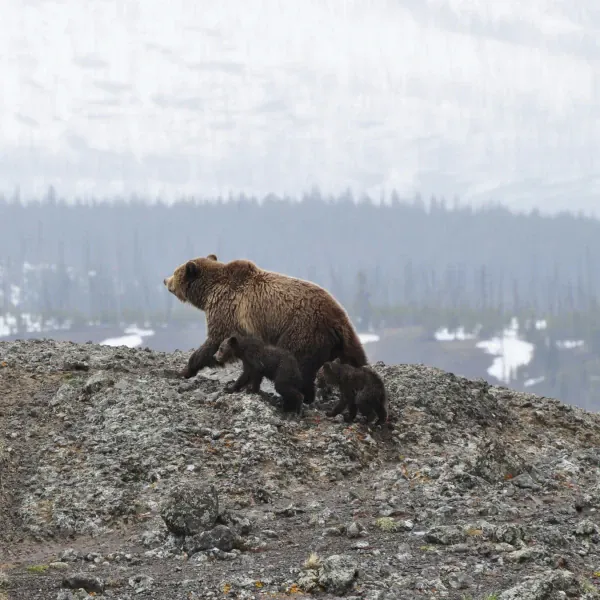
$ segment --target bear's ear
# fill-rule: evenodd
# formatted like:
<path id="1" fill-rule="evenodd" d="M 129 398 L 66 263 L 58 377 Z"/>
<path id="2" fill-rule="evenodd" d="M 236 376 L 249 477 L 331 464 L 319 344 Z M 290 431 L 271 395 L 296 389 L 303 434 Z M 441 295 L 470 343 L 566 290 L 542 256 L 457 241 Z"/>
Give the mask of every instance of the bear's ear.
<path id="1" fill-rule="evenodd" d="M 341 361 L 339 357 L 338 357 L 332 362 L 335 364 L 341 364 Z"/>
<path id="2" fill-rule="evenodd" d="M 192 261 L 188 261 L 186 264 L 185 269 L 185 275 L 187 279 L 189 279 L 193 278 L 197 275 L 198 271 L 197 265 Z"/>
<path id="3" fill-rule="evenodd" d="M 218 260 L 216 255 L 214 254 L 209 254 L 207 257 L 207 259 L 214 261 L 216 261 Z"/>
<path id="4" fill-rule="evenodd" d="M 232 347 L 237 347 L 238 345 L 238 340 L 236 336 L 234 335 L 229 338 L 229 345 Z"/>

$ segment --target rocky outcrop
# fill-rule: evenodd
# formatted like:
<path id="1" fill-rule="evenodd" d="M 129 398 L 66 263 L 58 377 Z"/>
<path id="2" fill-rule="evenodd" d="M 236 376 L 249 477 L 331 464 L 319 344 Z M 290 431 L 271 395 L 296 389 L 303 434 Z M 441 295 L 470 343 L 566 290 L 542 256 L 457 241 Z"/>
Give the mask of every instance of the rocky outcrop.
<path id="1" fill-rule="evenodd" d="M 305 408 L 301 418 L 290 418 L 279 409 L 277 396 L 265 380 L 261 394 L 226 394 L 222 388 L 238 374 L 235 368 L 207 370 L 188 382 L 176 376 L 188 355 L 46 341 L 0 342 L 0 593 L 12 598 L 80 598 L 91 592 L 106 598 L 184 598 L 353 597 L 374 600 L 427 598 L 522 599 L 595 598 L 600 578 L 600 417 L 549 399 L 515 392 L 419 365 L 374 365 L 389 390 L 391 419 L 384 428 L 369 427 L 359 419 L 352 426 L 324 414 L 336 397 Z"/>

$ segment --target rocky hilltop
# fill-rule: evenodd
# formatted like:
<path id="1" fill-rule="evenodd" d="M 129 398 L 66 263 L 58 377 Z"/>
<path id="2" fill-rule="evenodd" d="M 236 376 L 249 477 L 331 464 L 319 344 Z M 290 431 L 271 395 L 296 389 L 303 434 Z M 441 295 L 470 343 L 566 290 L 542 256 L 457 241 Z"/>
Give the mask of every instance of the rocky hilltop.
<path id="1" fill-rule="evenodd" d="M 61 342 L 32 340 L 0 343 L 0 599 L 150 598 L 170 600 L 224 598 L 348 598 L 378 600 L 441 598 L 468 600 L 556 600 L 564 598 L 597 598 L 600 584 L 600 417 L 553 400 L 516 392 L 419 365 L 375 366 L 389 389 L 391 418 L 385 428 L 370 428 L 359 419 L 352 426 L 323 414 L 335 397 L 305 409 L 302 419 L 284 417 L 266 380 L 261 394 L 224 394 L 223 385 L 235 377 L 238 369 L 205 370 L 188 382 L 176 377 L 189 355 Z"/>

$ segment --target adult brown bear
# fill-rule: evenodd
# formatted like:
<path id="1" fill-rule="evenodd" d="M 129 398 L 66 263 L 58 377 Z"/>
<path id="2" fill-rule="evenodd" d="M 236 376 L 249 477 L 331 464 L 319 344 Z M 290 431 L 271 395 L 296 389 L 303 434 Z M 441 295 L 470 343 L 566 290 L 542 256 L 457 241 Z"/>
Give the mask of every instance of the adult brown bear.
<path id="1" fill-rule="evenodd" d="M 299 364 L 303 379 L 304 401 L 309 404 L 315 400 L 315 374 L 325 362 L 339 358 L 342 362 L 358 367 L 367 364 L 366 354 L 345 310 L 325 289 L 311 282 L 262 269 L 249 260 L 236 260 L 226 263 L 218 261 L 216 255 L 212 254 L 204 258 L 192 259 L 176 268 L 172 276 L 164 279 L 164 284 L 180 301 L 189 303 L 206 313 L 207 338 L 203 345 L 192 354 L 185 369 L 180 374 L 186 378 L 194 377 L 202 367 L 218 366 L 214 356 L 223 340 L 237 332 L 258 337 L 268 344 L 278 346 L 293 353 Z"/>

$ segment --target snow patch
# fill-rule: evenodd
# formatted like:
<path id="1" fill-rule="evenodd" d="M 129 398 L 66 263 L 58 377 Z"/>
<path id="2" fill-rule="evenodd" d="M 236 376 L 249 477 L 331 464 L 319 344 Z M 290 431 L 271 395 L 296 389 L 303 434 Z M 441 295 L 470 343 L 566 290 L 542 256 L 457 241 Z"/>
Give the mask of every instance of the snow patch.
<path id="1" fill-rule="evenodd" d="M 70 329 L 73 321 L 69 320 L 60 323 L 55 319 L 48 319 L 44 321 L 41 316 L 23 312 L 20 316 L 20 325 L 16 315 L 8 313 L 0 317 L 0 338 L 7 336 L 14 335 L 20 332 L 31 333 L 40 333 L 49 331 L 66 330 Z"/>
<path id="2" fill-rule="evenodd" d="M 380 337 L 376 334 L 370 333 L 358 333 L 358 336 L 361 343 L 364 344 L 380 341 Z"/>
<path id="3" fill-rule="evenodd" d="M 524 387 L 530 387 L 538 384 L 543 382 L 546 378 L 544 376 L 540 376 L 540 377 L 528 379 L 524 381 Z"/>
<path id="4" fill-rule="evenodd" d="M 561 349 L 571 349 L 583 346 L 585 341 L 581 340 L 561 340 L 563 341 L 558 341 L 556 342 L 556 346 Z"/>
<path id="5" fill-rule="evenodd" d="M 20 287 L 16 285 L 12 284 L 11 285 L 10 296 L 10 300 L 13 305 L 17 306 L 21 303 L 22 299 L 22 291 Z"/>
<path id="6" fill-rule="evenodd" d="M 0 337 L 10 336 L 16 329 L 17 324 L 16 317 L 9 314 L 0 316 Z"/>
<path id="7" fill-rule="evenodd" d="M 441 328 L 435 332 L 434 336 L 437 341 L 451 341 L 476 339 L 481 326 L 478 326 L 475 331 L 471 333 L 467 333 L 463 327 L 460 327 L 455 330 L 451 332 L 447 327 Z"/>
<path id="8" fill-rule="evenodd" d="M 491 376 L 504 383 L 508 384 L 512 380 L 517 368 L 529 364 L 533 356 L 534 350 L 534 345 L 519 338 L 518 333 L 519 326 L 517 318 L 513 318 L 509 327 L 504 329 L 501 336 L 495 337 L 489 340 L 485 340 L 477 343 L 476 347 L 481 348 L 487 353 L 496 357 L 491 366 L 487 369 L 487 373 Z"/>
<path id="9" fill-rule="evenodd" d="M 125 335 L 120 337 L 108 338 L 100 342 L 100 345 L 104 345 L 116 347 L 117 346 L 126 346 L 132 348 L 140 346 L 143 342 L 143 338 L 152 336 L 155 332 L 150 329 L 142 329 L 134 325 L 127 327 L 124 331 Z"/>

